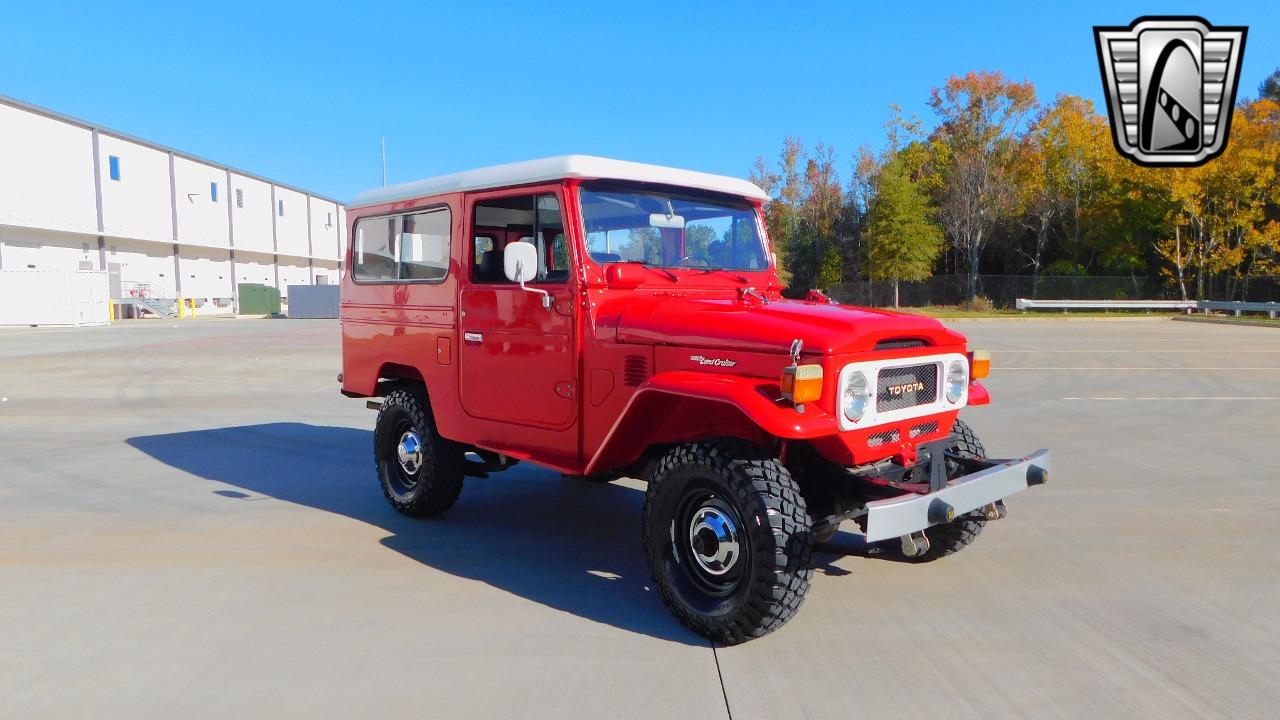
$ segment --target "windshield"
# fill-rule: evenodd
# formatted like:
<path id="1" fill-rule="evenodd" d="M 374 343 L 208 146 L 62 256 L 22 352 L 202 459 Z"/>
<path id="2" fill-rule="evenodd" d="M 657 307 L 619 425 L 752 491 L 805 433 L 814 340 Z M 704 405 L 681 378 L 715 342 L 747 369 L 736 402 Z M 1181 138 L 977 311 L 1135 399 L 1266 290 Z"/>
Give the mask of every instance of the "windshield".
<path id="1" fill-rule="evenodd" d="M 633 261 L 660 267 L 711 268 L 743 270 L 765 270 L 768 265 L 753 206 L 745 201 L 702 198 L 690 195 L 602 186 L 585 186 L 580 194 L 588 251 L 592 259 L 599 263 Z"/>

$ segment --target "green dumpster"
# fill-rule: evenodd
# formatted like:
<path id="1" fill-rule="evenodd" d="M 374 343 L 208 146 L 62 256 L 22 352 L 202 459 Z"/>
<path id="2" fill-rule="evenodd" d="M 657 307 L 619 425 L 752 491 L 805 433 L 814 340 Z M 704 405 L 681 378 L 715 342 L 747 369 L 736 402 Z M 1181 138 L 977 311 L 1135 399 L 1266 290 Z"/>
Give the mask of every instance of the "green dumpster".
<path id="1" fill-rule="evenodd" d="M 238 287 L 239 307 L 238 314 L 245 315 L 265 315 L 281 312 L 281 297 L 278 289 L 266 285 L 254 283 L 240 283 Z"/>

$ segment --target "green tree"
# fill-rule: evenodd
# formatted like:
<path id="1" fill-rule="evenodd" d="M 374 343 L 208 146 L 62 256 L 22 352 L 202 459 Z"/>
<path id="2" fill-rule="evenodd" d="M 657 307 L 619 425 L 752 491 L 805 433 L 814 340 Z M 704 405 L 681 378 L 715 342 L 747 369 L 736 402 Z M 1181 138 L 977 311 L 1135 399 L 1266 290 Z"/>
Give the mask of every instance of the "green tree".
<path id="1" fill-rule="evenodd" d="M 662 264 L 661 243 L 661 236 L 658 229 L 649 227 L 629 229 L 626 243 L 618 247 L 618 253 L 623 260 Z"/>
<path id="2" fill-rule="evenodd" d="M 895 154 L 882 167 L 875 179 L 875 195 L 869 210 L 868 222 L 863 241 L 866 256 L 864 267 L 869 277 L 878 280 L 892 280 L 894 287 L 894 307 L 899 306 L 899 284 L 901 280 L 914 281 L 928 279 L 944 246 L 943 233 L 933 218 L 933 211 L 928 198 L 913 181 L 903 159 Z"/>
<path id="3" fill-rule="evenodd" d="M 1273 102 L 1280 103 L 1280 67 L 1261 82 L 1258 90 L 1259 98 L 1269 100 Z"/>
<path id="4" fill-rule="evenodd" d="M 684 248 L 685 256 L 691 258 L 691 262 L 695 261 L 705 261 L 710 255 L 710 245 L 718 239 L 713 227 L 703 224 L 693 224 L 686 226 L 684 233 Z"/>

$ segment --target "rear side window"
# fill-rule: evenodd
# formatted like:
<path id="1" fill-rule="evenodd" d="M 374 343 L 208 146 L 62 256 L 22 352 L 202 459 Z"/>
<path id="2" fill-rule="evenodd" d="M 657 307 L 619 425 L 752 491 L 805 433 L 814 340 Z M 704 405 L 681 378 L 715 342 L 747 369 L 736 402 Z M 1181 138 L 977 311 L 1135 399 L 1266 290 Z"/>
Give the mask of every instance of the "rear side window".
<path id="1" fill-rule="evenodd" d="M 450 237 L 451 215 L 447 207 L 422 212 L 366 218 L 357 222 L 353 247 L 352 266 L 353 278 L 358 282 L 440 282 L 447 276 L 450 253 Z"/>
<path id="2" fill-rule="evenodd" d="M 447 208 L 435 211 L 402 216 L 399 250 L 400 264 L 400 280 L 443 280 L 447 273 L 450 247 L 450 214 Z"/>

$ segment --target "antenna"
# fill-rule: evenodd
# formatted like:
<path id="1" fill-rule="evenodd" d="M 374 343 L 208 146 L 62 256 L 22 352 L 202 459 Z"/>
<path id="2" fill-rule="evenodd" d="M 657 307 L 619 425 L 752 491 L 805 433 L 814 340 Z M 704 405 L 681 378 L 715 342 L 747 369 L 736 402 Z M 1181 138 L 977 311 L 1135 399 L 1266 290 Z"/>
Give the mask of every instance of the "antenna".
<path id="1" fill-rule="evenodd" d="M 382 136 L 381 141 L 381 161 L 380 165 L 381 175 L 381 183 L 384 188 L 387 184 L 386 176 L 387 177 L 386 149 L 385 136 Z"/>

